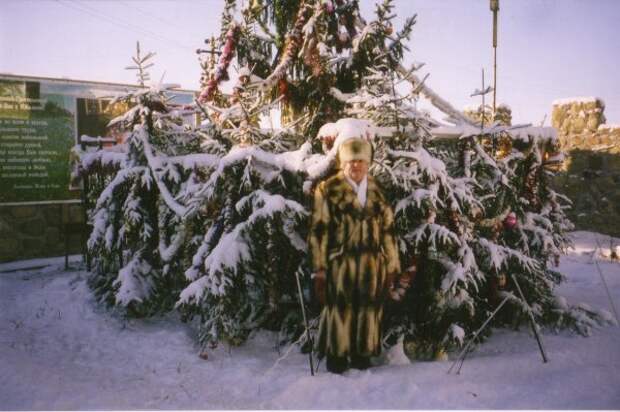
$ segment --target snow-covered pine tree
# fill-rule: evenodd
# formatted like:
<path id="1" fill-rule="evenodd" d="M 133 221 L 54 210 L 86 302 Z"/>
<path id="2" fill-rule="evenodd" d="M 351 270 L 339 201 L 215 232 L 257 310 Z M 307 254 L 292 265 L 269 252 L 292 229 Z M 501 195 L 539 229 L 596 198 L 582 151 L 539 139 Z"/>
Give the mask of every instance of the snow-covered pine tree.
<path id="1" fill-rule="evenodd" d="M 200 315 L 200 341 L 203 346 L 213 346 L 222 341 L 237 345 L 245 341 L 249 333 L 261 327 L 276 329 L 285 324 L 299 325 L 294 274 L 302 264 L 306 251 L 303 223 L 307 214 L 302 188 L 302 170 L 303 160 L 310 147 L 307 143 L 296 151 L 291 151 L 299 138 L 287 128 L 277 131 L 260 128 L 261 116 L 268 115 L 273 104 L 255 83 L 263 81 L 244 67 L 230 97 L 223 108 L 205 98 L 204 107 L 213 124 L 220 130 L 221 138 L 217 143 L 207 137 L 203 144 L 219 147 L 221 152 L 216 165 L 210 172 L 206 181 L 199 182 L 185 198 L 189 218 L 200 218 L 207 230 L 185 274 L 189 284 L 181 293 L 178 305 L 189 317 Z"/>
<path id="2" fill-rule="evenodd" d="M 510 142 L 512 129 L 495 123 L 479 131 L 471 130 L 461 135 L 458 149 L 452 152 L 459 161 L 455 163 L 455 172 L 471 176 L 476 182 L 475 192 L 483 206 L 474 222 L 475 244 L 473 248 L 479 268 L 485 280 L 477 300 L 477 312 L 487 317 L 503 299 L 508 296 L 510 304 L 494 318 L 496 326 L 509 319 L 514 326 L 522 321 L 529 322 L 527 314 L 532 304 L 536 305 L 553 297 L 553 286 L 559 279 L 545 272 L 545 266 L 522 245 L 506 242 L 506 239 L 514 235 L 519 229 L 517 221 L 522 212 L 515 180 L 516 174 L 511 167 L 522 162 L 521 152 L 506 150 L 506 145 Z M 496 144 L 483 144 L 480 140 L 481 136 L 488 140 L 499 140 L 503 155 L 494 157 Z M 522 285 L 533 285 L 532 289 L 525 290 L 525 300 L 520 296 L 515 281 Z M 544 310 L 540 310 L 537 317 L 540 321 L 543 313 L 549 313 L 553 308 L 547 304 Z"/>
<path id="3" fill-rule="evenodd" d="M 126 141 L 112 151 L 103 148 L 94 153 L 85 153 L 76 148 L 81 155 L 80 172 L 83 177 L 93 177 L 88 180 L 103 183 L 88 185 L 95 205 L 91 213 L 93 228 L 88 243 L 89 253 L 96 267 L 90 283 L 101 300 L 124 307 L 132 315 L 147 315 L 172 306 L 183 283 L 181 262 L 178 258 L 186 243 L 185 232 L 181 223 L 185 208 L 175 200 L 174 193 L 179 190 L 183 182 L 182 174 L 183 164 L 177 164 L 178 156 L 198 150 L 197 136 L 182 126 L 181 113 L 171 110 L 166 90 L 176 86 L 158 83 L 146 88 L 152 52 L 141 57 L 139 43 L 133 66 L 128 68 L 136 70 L 141 88 L 114 99 L 109 105 L 121 104 L 129 109 L 126 113 L 112 120 L 109 125 L 127 132 Z"/>
<path id="4" fill-rule="evenodd" d="M 458 144 L 453 144 L 448 152 L 452 172 L 472 176 L 476 182 L 475 192 L 483 206 L 475 222 L 475 253 L 479 269 L 487 280 L 478 296 L 476 312 L 487 315 L 507 296 L 509 304 L 495 318 L 495 325 L 517 325 L 529 322 L 529 311 L 539 325 L 555 328 L 569 326 L 583 334 L 588 334 L 591 326 L 605 322 L 605 314 L 569 304 L 553 290 L 562 281 L 562 275 L 550 267 L 570 243 L 566 232 L 572 228 L 563 211 L 568 199 L 554 192 L 544 192 L 545 177 L 561 159 L 554 129 L 504 125 L 496 123 L 483 128 L 462 127 Z"/>
<path id="5" fill-rule="evenodd" d="M 511 196 L 503 196 L 504 207 L 514 213 L 517 220 L 514 227 L 502 231 L 500 238 L 503 245 L 515 249 L 536 260 L 539 271 L 528 274 L 516 272 L 521 288 L 534 316 L 542 324 L 558 328 L 568 326 L 585 335 L 589 334 L 592 327 L 607 322 L 610 316 L 579 304 L 573 305 L 568 304 L 565 299 L 554 292 L 554 287 L 562 281 L 563 275 L 551 267 L 558 265 L 559 258 L 570 244 L 567 232 L 574 227 L 563 212 L 570 205 L 570 201 L 564 196 L 551 189 L 548 184 L 556 166 L 563 160 L 559 147 L 556 130 L 552 128 L 534 127 L 527 127 L 509 130 L 509 141 L 502 146 L 513 149 L 499 154 L 505 156 L 500 161 L 510 177 L 512 187 Z M 515 323 L 524 318 L 524 312 L 527 308 L 519 298 L 516 302 L 517 308 L 509 319 Z M 514 291 L 514 285 L 509 283 L 506 289 Z"/>

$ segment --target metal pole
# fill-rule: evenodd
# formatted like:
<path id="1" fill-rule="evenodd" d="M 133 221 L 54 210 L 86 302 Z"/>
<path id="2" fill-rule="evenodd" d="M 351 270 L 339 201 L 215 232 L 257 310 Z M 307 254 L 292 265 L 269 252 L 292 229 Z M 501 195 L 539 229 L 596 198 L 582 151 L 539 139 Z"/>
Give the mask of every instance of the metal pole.
<path id="1" fill-rule="evenodd" d="M 87 272 L 91 272 L 91 260 L 90 251 L 88 250 L 87 237 L 91 234 L 85 232 L 88 232 L 88 210 L 89 208 L 88 195 L 90 187 L 88 174 L 82 174 L 82 186 L 80 194 L 83 214 L 84 223 L 82 229 L 81 241 L 82 245 L 82 250 L 83 260 L 86 264 L 86 268 Z M 85 142 L 80 142 L 81 148 L 84 152 L 86 148 Z"/>
<path id="2" fill-rule="evenodd" d="M 65 270 L 66 272 L 69 268 L 68 258 L 69 256 L 69 234 L 68 223 L 65 221 L 64 216 L 65 208 L 69 209 L 68 208 L 67 205 L 62 205 L 61 208 L 61 221 L 63 222 L 65 239 Z M 69 211 L 67 209 L 66 213 L 68 217 Z"/>
<path id="3" fill-rule="evenodd" d="M 495 118 L 496 110 L 496 101 L 497 79 L 497 30 L 498 18 L 499 4 L 499 0 L 490 0 L 490 7 L 493 13 L 493 38 L 494 60 L 493 99 L 493 119 Z"/>
<path id="4" fill-rule="evenodd" d="M 295 273 L 297 286 L 298 290 L 300 305 L 301 305 L 302 315 L 303 319 L 308 340 L 310 344 L 309 359 L 311 375 L 314 376 L 313 355 L 312 357 L 313 344 L 306 315 L 304 302 L 303 298 L 303 294 L 300 281 L 299 274 L 300 268 Z"/>
<path id="5" fill-rule="evenodd" d="M 509 276 L 513 281 L 518 291 L 521 298 L 524 302 L 528 308 L 527 312 L 529 316 L 532 328 L 543 359 L 544 364 L 548 362 L 548 360 L 545 351 L 543 347 L 541 339 L 538 333 L 535 321 L 530 307 L 521 289 L 519 284 L 512 273 Z"/>
<path id="6" fill-rule="evenodd" d="M 459 374 L 470 347 L 478 336 L 509 299 L 511 295 L 507 295 L 478 330 L 474 334 L 474 335 L 460 353 L 449 369 L 447 373 L 450 373 L 454 367 L 460 360 L 460 364 L 456 374 Z M 531 313 L 531 310 L 521 290 L 520 286 L 513 275 L 509 274 L 515 284 L 520 295 L 528 308 L 528 313 L 533 331 L 543 359 L 544 364 L 548 362 L 548 360 L 542 342 L 538 333 L 534 319 Z"/>
<path id="7" fill-rule="evenodd" d="M 598 260 L 595 255 L 596 254 L 596 250 L 595 248 L 595 253 L 593 254 L 594 262 L 597 268 L 597 270 L 600 276 L 604 286 L 614 314 L 616 319 L 617 324 L 620 325 L 620 322 L 616 308 L 612 297 L 605 279 L 598 263 Z M 597 244 L 597 249 L 601 249 L 601 247 L 599 242 L 598 237 L 594 236 Z"/>
<path id="8" fill-rule="evenodd" d="M 471 345 L 482 331 L 483 331 L 486 326 L 493 318 L 508 300 L 510 296 L 508 294 L 503 300 L 491 314 L 488 318 L 479 329 L 475 332 L 473 337 L 472 337 L 453 363 L 449 369 L 447 373 L 451 372 L 453 368 L 459 360 L 462 360 L 458 370 L 457 375 L 459 373 L 467 353 Z"/>
<path id="9" fill-rule="evenodd" d="M 482 99 L 482 103 L 481 122 L 481 131 L 484 130 L 484 123 L 486 111 L 485 102 L 485 86 L 484 71 L 484 67 L 481 71 L 482 73 L 482 82 L 481 87 L 482 95 L 481 93 Z"/>

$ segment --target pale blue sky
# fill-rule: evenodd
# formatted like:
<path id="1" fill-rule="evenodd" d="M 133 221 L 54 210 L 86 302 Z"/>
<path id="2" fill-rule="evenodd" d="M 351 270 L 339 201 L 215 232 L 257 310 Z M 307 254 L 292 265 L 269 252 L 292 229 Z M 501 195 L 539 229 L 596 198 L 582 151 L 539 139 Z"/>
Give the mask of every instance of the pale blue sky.
<path id="1" fill-rule="evenodd" d="M 197 89 L 200 70 L 194 50 L 203 46 L 203 39 L 218 31 L 223 0 L 192 1 L 188 0 L 1 0 L 0 5 L 0 72 L 16 74 L 128 83 L 134 83 L 134 74 L 122 69 L 129 64 L 138 39 L 144 49 L 157 52 L 153 77 L 160 77 L 165 70 L 167 81 L 179 83 L 185 88 Z M 558 98 L 581 96 L 597 96 L 605 99 L 607 123 L 620 123 L 620 0 L 500 0 L 498 71 L 498 103 L 506 103 L 513 108 L 513 121 L 540 124 L 545 114 L 549 125 L 552 100 Z M 489 80 L 492 74 L 491 15 L 488 0 L 396 0 L 396 10 L 400 19 L 417 12 L 418 17 L 410 45 L 410 59 L 427 63 L 422 73 L 430 73 L 428 84 L 458 108 L 479 102 L 469 97 L 472 90 L 480 86 L 481 68 L 485 68 Z M 373 9 L 374 1 L 361 0 L 362 10 L 366 17 Z"/>

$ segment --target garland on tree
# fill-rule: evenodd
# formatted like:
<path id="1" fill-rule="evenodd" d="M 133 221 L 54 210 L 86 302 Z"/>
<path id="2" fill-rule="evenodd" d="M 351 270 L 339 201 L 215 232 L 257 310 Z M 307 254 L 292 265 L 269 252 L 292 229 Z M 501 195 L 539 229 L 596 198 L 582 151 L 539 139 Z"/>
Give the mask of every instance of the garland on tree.
<path id="1" fill-rule="evenodd" d="M 225 80 L 228 80 L 228 69 L 234 56 L 237 38 L 239 34 L 239 27 L 235 22 L 231 22 L 228 30 L 225 36 L 225 43 L 218 63 L 213 73 L 211 73 L 204 89 L 200 94 L 198 100 L 201 102 L 211 101 L 219 83 Z"/>

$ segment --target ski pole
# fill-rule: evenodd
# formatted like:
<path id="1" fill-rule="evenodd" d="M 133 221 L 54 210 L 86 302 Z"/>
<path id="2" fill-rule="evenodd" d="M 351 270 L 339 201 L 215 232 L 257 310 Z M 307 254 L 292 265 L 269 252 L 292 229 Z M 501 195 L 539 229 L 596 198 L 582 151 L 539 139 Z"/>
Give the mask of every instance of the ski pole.
<path id="1" fill-rule="evenodd" d="M 527 307 L 527 311 L 530 319 L 531 326 L 541 353 L 544 363 L 547 363 L 548 361 L 541 339 L 538 333 L 537 327 L 533 316 L 531 308 L 528 303 L 514 275 L 510 274 L 511 278 L 515 284 L 521 298 Z"/>
<path id="2" fill-rule="evenodd" d="M 609 290 L 608 286 L 604 277 L 601 269 L 598 263 L 598 259 L 595 258 L 596 249 L 595 248 L 595 253 L 593 254 L 593 258 L 598 272 L 600 276 L 604 286 L 614 314 L 617 324 L 620 325 L 620 321 L 618 315 L 614 302 Z M 597 244 L 597 248 L 602 250 L 600 245 L 599 242 L 598 237 L 594 236 Z"/>
<path id="3" fill-rule="evenodd" d="M 508 300 L 510 296 L 508 294 L 503 300 L 491 314 L 487 320 L 483 324 L 474 334 L 474 335 L 469 341 L 453 363 L 449 369 L 447 373 L 450 373 L 458 361 L 461 360 L 461 365 L 459 368 L 457 373 L 460 373 L 460 370 L 464 362 L 467 353 L 471 345 L 475 340 L 501 308 Z"/>
<path id="4" fill-rule="evenodd" d="M 313 342 L 310 334 L 309 325 L 307 320 L 301 285 L 299 276 L 299 272 L 301 269 L 300 267 L 295 273 L 297 286 L 298 290 L 299 298 L 302 314 L 303 319 L 308 340 L 310 345 L 309 356 L 309 362 L 310 366 L 311 376 L 314 376 L 313 358 L 312 354 L 313 346 Z"/>

